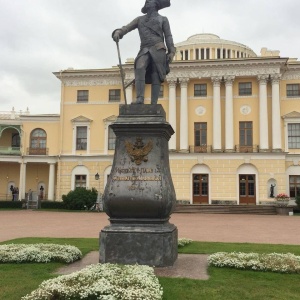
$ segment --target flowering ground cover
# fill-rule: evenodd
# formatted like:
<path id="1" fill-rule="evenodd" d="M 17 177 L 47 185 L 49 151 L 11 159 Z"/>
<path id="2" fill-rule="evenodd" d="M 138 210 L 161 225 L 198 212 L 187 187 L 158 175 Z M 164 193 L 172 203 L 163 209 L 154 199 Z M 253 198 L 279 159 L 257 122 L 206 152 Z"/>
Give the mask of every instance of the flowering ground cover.
<path id="1" fill-rule="evenodd" d="M 0 245 L 0 263 L 22 263 L 35 262 L 39 263 L 60 262 L 71 263 L 78 260 L 82 257 L 82 253 L 77 247 L 69 245 L 49 244 L 37 243 L 39 244 L 8 244 Z"/>
<path id="2" fill-rule="evenodd" d="M 234 252 L 228 253 L 224 252 L 221 252 L 210 255 L 208 259 L 209 264 L 216 267 L 224 267 L 240 269 L 248 269 L 256 271 L 268 271 L 282 273 L 295 273 L 300 274 L 300 257 L 290 253 L 283 254 L 273 253 L 268 254 L 248 253 Z"/>
<path id="3" fill-rule="evenodd" d="M 299 300 L 300 291 L 299 278 L 299 274 L 284 274 L 268 272 L 255 272 L 251 270 L 241 270 L 209 266 L 208 272 L 210 276 L 210 280 L 194 280 L 178 278 L 167 278 L 159 277 L 159 282 L 163 288 L 163 300 L 197 300 L 201 299 L 218 300 L 248 300 L 265 299 L 280 300 L 284 299 L 295 300 Z M 60 263 L 51 263 L 45 264 L 36 263 L 26 264 L 0 264 L 0 299 L 11 300 L 19 300 L 36 289 L 44 280 L 56 278 L 55 271 L 64 264 Z M 264 253 L 271 253 L 273 252 L 284 253 L 290 252 L 300 256 L 300 249 L 299 245 L 280 245 L 225 243 L 199 242 L 194 242 L 186 246 L 178 249 L 182 253 L 199 253 L 212 254 L 218 252 L 231 252 L 236 251 Z M 98 239 L 65 239 L 43 238 L 32 238 L 30 239 L 18 239 L 9 242 L 18 243 L 52 243 L 69 244 L 77 247 L 85 254 L 91 251 L 98 250 Z"/>
<path id="4" fill-rule="evenodd" d="M 153 267 L 135 265 L 131 266 L 124 266 L 112 264 L 95 264 L 87 267 L 77 272 L 67 275 L 60 276 L 56 278 L 45 281 L 33 292 L 26 296 L 22 297 L 22 300 L 36 300 L 59 299 L 100 299 L 123 300 L 161 300 L 163 292 L 158 280 L 154 273 Z"/>

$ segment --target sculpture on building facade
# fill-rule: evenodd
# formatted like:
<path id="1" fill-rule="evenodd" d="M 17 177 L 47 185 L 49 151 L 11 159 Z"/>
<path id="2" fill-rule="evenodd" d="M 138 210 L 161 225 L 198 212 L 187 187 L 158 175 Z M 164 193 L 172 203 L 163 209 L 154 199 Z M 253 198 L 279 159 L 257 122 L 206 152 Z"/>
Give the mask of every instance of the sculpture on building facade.
<path id="1" fill-rule="evenodd" d="M 137 98 L 136 101 L 137 104 L 143 104 L 144 100 L 145 84 L 151 84 L 151 104 L 157 104 L 161 85 L 169 71 L 169 63 L 171 63 L 174 57 L 176 49 L 174 45 L 169 23 L 167 18 L 158 14 L 158 10 L 171 6 L 170 0 L 146 0 L 144 7 L 142 9 L 143 16 L 139 16 L 127 25 L 113 31 L 112 36 L 113 39 L 117 44 L 121 38 L 129 32 L 135 29 L 138 29 L 141 41 L 140 50 L 135 60 L 134 66 L 135 74 L 135 82 Z"/>
<path id="2" fill-rule="evenodd" d="M 270 189 L 270 198 L 274 198 L 274 189 L 276 186 L 276 184 L 272 185 L 274 184 L 271 184 Z"/>

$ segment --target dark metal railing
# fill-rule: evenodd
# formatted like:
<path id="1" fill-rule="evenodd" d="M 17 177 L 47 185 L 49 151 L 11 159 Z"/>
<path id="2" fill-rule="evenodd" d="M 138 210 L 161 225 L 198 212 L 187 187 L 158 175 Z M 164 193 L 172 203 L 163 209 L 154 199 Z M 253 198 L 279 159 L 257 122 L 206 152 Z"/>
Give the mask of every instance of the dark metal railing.
<path id="1" fill-rule="evenodd" d="M 46 148 L 27 148 L 27 155 L 48 155 L 48 150 L 50 149 Z"/>
<path id="2" fill-rule="evenodd" d="M 210 145 L 202 145 L 200 146 L 190 146 L 189 148 L 189 152 L 192 153 L 211 153 L 212 151 L 212 146 Z"/>

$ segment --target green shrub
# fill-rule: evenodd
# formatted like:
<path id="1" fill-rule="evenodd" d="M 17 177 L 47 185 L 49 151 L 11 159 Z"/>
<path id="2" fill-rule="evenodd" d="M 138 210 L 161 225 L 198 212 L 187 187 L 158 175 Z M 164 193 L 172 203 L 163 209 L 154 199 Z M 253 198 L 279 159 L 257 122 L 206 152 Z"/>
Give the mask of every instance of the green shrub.
<path id="1" fill-rule="evenodd" d="M 95 188 L 89 189 L 81 188 L 77 188 L 73 191 L 70 191 L 67 195 L 63 195 L 62 198 L 64 205 L 66 209 L 75 210 L 84 210 L 90 208 L 96 202 L 97 198 L 97 191 Z"/>
<path id="2" fill-rule="evenodd" d="M 65 205 L 64 202 L 58 201 L 41 201 L 41 208 L 44 209 L 65 209 Z"/>
<path id="3" fill-rule="evenodd" d="M 295 200 L 298 207 L 300 210 L 300 196 L 296 196 Z"/>
<path id="4" fill-rule="evenodd" d="M 1 209 L 5 208 L 5 209 L 9 208 L 16 209 L 20 209 L 22 208 L 22 204 L 24 204 L 20 201 L 0 201 L 0 209 L 3 208 Z"/>

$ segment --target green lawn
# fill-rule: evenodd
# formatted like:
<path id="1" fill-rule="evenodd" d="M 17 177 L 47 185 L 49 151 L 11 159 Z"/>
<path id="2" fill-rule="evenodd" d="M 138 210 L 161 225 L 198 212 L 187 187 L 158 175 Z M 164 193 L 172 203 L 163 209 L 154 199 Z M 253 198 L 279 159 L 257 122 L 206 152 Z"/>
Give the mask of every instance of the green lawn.
<path id="1" fill-rule="evenodd" d="M 232 269 L 222 269 L 213 267 L 209 267 L 209 271 L 210 279 L 206 281 L 185 279 L 159 278 L 164 290 L 164 300 L 209 300 L 220 299 L 224 300 L 228 299 L 233 300 L 261 299 L 265 300 L 300 299 L 300 275 L 280 274 L 265 272 L 244 271 Z M 55 263 L 48 264 L 0 264 L 0 300 L 18 300 L 24 295 L 35 289 L 44 279 L 54 278 L 53 272 L 63 264 Z M 229 252 L 234 251 L 268 253 L 274 252 L 283 253 L 289 252 L 300 255 L 300 246 L 278 245 L 254 244 L 222 243 L 198 242 L 194 242 L 178 251 L 181 253 L 204 253 L 208 254 L 222 251 Z M 21 243 L 53 243 L 68 244 L 76 246 L 85 254 L 94 250 L 98 250 L 98 239 L 66 239 L 44 238 L 26 238 L 24 239 L 18 239 L 8 242 Z"/>

